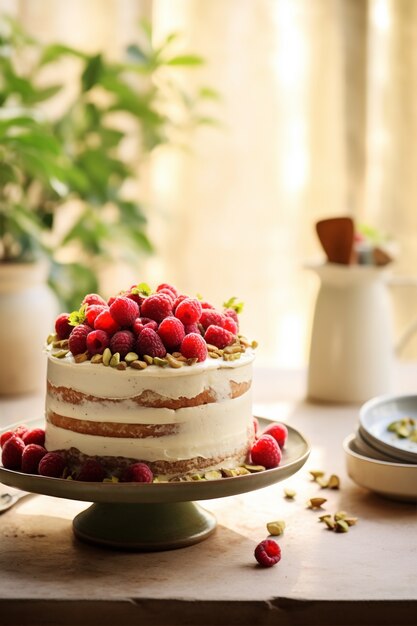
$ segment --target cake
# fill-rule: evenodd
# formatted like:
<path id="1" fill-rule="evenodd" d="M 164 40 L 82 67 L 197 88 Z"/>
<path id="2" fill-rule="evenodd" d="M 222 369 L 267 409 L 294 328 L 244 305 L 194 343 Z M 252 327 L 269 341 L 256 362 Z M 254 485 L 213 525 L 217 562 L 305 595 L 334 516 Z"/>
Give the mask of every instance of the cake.
<path id="1" fill-rule="evenodd" d="M 121 479 L 132 463 L 145 463 L 159 479 L 170 480 L 193 475 L 204 475 L 213 470 L 234 470 L 248 461 L 248 453 L 255 439 L 251 394 L 252 368 L 255 346 L 240 334 L 238 317 L 234 298 L 221 309 L 216 309 L 208 303 L 181 295 L 170 285 L 160 285 L 154 293 L 141 284 L 106 302 L 94 294 L 86 296 L 79 311 L 62 315 L 56 320 L 55 333 L 49 338 L 45 419 L 45 447 L 48 452 L 58 452 L 65 456 L 68 472 L 75 477 L 85 462 L 92 459 L 100 463 L 108 477 Z"/>

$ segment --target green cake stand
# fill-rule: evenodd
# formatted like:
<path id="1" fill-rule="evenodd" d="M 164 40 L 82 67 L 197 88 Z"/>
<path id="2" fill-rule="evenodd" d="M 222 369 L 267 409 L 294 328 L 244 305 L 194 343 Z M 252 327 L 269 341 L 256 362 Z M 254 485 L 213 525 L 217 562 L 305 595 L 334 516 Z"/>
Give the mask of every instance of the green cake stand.
<path id="1" fill-rule="evenodd" d="M 146 483 L 94 483 L 45 477 L 9 470 L 0 465 L 0 481 L 6 485 L 34 493 L 93 503 L 90 507 L 78 514 L 73 521 L 73 530 L 77 539 L 109 548 L 142 551 L 160 551 L 185 547 L 204 540 L 214 532 L 217 523 L 214 515 L 194 501 L 232 496 L 266 487 L 289 477 L 298 471 L 305 463 L 310 453 L 309 444 L 297 430 L 287 425 L 288 437 L 280 467 L 235 477 L 187 482 Z M 271 423 L 259 418 L 261 429 Z"/>

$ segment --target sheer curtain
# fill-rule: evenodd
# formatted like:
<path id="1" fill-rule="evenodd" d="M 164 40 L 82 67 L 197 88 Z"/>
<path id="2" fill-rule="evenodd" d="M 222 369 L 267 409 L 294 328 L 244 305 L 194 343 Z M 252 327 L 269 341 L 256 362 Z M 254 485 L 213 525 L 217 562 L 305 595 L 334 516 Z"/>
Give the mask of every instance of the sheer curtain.
<path id="1" fill-rule="evenodd" d="M 193 73 L 178 73 L 177 79 L 194 86 L 207 84 L 218 89 L 222 97 L 211 109 L 221 122 L 218 128 L 203 127 L 190 137 L 191 151 L 164 149 L 154 154 L 149 173 L 149 213 L 151 234 L 158 253 L 137 271 L 138 280 L 173 281 L 186 292 L 197 293 L 219 304 L 233 295 L 246 302 L 242 324 L 248 336 L 259 341 L 258 363 L 297 368 L 305 364 L 317 282 L 303 266 L 321 254 L 314 232 L 314 222 L 323 217 L 348 214 L 391 235 L 398 241 L 400 254 L 393 270 L 402 275 L 417 276 L 417 150 L 413 142 L 417 121 L 417 2 L 413 0 L 138 0 L 77 0 L 69 3 L 64 0 L 0 0 L 0 8 L 19 16 L 29 30 L 47 40 L 59 39 L 91 49 L 105 49 L 117 57 L 124 43 L 132 39 L 138 17 L 146 15 L 152 19 L 157 39 L 174 30 L 180 31 L 179 49 L 197 52 L 207 59 L 206 65 Z M 412 287 L 393 288 L 396 331 L 417 314 L 417 289 Z M 404 356 L 417 356 L 417 338 L 405 349 Z"/>

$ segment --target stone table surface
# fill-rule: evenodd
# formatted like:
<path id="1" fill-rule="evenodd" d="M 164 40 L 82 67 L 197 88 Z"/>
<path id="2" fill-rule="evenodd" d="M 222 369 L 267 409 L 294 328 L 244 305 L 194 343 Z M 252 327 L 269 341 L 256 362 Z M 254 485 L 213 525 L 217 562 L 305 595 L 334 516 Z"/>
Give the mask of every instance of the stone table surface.
<path id="1" fill-rule="evenodd" d="M 167 625 L 204 624 L 357 625 L 417 625 L 417 509 L 414 504 L 387 500 L 358 486 L 346 475 L 342 440 L 354 430 L 358 416 L 358 406 L 309 404 L 303 398 L 305 378 L 300 373 L 257 369 L 254 380 L 255 414 L 290 424 L 304 434 L 312 446 L 310 458 L 298 473 L 284 481 L 258 491 L 200 503 L 216 515 L 218 525 L 215 533 L 202 542 L 186 548 L 163 552 L 142 553 L 111 550 L 79 542 L 72 534 L 72 520 L 88 503 L 30 494 L 0 517 L 0 626 L 50 625 L 123 625 L 144 624 Z M 42 416 L 44 397 L 40 394 L 0 400 L 0 427 Z M 257 567 L 253 554 L 256 544 L 267 537 L 266 523 L 276 519 L 286 520 L 285 533 L 277 539 L 283 552 L 281 562 L 269 569 Z M 360 519 L 346 534 L 330 532 L 318 520 L 319 514 L 344 510 Z M 417 363 L 400 366 L 396 384 L 398 392 L 417 392 Z M 308 473 L 313 469 L 340 475 L 340 490 L 321 490 Z M 313 496 L 327 497 L 323 512 L 306 508 L 306 501 Z M 287 487 L 296 490 L 295 500 L 285 499 L 283 490 Z"/>

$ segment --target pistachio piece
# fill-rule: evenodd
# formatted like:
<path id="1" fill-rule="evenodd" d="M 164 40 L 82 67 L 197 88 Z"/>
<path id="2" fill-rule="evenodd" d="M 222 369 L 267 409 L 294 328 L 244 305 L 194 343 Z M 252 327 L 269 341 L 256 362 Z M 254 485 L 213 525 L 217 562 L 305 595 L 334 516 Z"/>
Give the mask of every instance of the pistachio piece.
<path id="1" fill-rule="evenodd" d="M 105 483 L 117 483 L 119 482 L 119 478 L 115 476 L 112 476 L 108 478 L 104 478 L 103 481 Z"/>
<path id="2" fill-rule="evenodd" d="M 254 340 L 251 343 L 251 347 L 252 349 L 256 349 L 258 346 L 258 342 Z"/>
<path id="3" fill-rule="evenodd" d="M 176 352 L 172 352 L 172 355 L 173 357 L 179 359 L 177 358 L 182 357 L 182 354 L 180 352 L 174 351 Z"/>
<path id="4" fill-rule="evenodd" d="M 258 472 L 263 471 L 266 469 L 265 467 L 261 465 L 243 464 L 243 467 L 252 473 L 254 472 Z"/>
<path id="5" fill-rule="evenodd" d="M 208 353 L 209 357 L 216 359 L 220 358 L 220 355 L 217 353 L 210 351 Z"/>
<path id="6" fill-rule="evenodd" d="M 203 480 L 203 475 L 199 473 L 195 473 L 190 476 L 191 480 L 195 481 L 199 481 Z"/>
<path id="7" fill-rule="evenodd" d="M 296 495 L 296 492 L 293 490 L 289 488 L 285 488 L 284 490 L 284 494 L 287 499 L 294 499 Z"/>
<path id="8" fill-rule="evenodd" d="M 286 525 L 285 521 L 281 520 L 271 522 L 267 523 L 267 529 L 270 535 L 279 536 L 277 535 L 282 535 L 286 526 Z"/>
<path id="9" fill-rule="evenodd" d="M 319 478 L 320 478 L 324 476 L 324 472 L 320 470 L 310 470 L 309 474 L 310 473 L 314 481 L 318 480 L 316 479 Z"/>
<path id="10" fill-rule="evenodd" d="M 221 472 L 224 477 L 234 477 L 238 475 L 236 469 L 227 468 L 223 468 L 222 467 Z"/>
<path id="11" fill-rule="evenodd" d="M 317 477 L 315 482 L 317 482 L 321 488 L 327 488 L 329 485 L 329 480 L 324 477 L 319 477 L 321 476 Z"/>
<path id="12" fill-rule="evenodd" d="M 109 365 L 114 368 L 115 368 L 119 365 L 120 361 L 120 354 L 121 353 L 117 352 L 113 354 L 110 360 Z"/>
<path id="13" fill-rule="evenodd" d="M 349 528 L 349 527 L 347 523 L 344 519 L 340 519 L 335 522 L 335 531 L 338 532 L 348 532 Z"/>
<path id="14" fill-rule="evenodd" d="M 124 359 L 127 364 L 131 364 L 134 361 L 139 359 L 139 357 L 136 353 L 132 351 L 127 353 Z"/>
<path id="15" fill-rule="evenodd" d="M 352 526 L 356 524 L 358 520 L 358 518 L 356 517 L 352 517 L 348 516 L 350 517 L 345 517 L 344 520 L 348 525 L 348 526 Z"/>
<path id="16" fill-rule="evenodd" d="M 310 498 L 307 504 L 308 508 L 319 508 L 328 500 L 325 498 L 315 497 L 317 498 Z"/>
<path id="17" fill-rule="evenodd" d="M 334 474 L 333 474 L 329 477 L 328 482 L 328 488 L 333 489 L 339 489 L 340 485 L 340 480 L 338 476 Z"/>
<path id="18" fill-rule="evenodd" d="M 153 363 L 158 366 L 161 367 L 165 367 L 169 364 L 168 363 L 167 359 L 155 356 L 153 359 Z"/>
<path id="19" fill-rule="evenodd" d="M 123 371 L 127 369 L 127 363 L 126 363 L 123 361 L 121 361 L 121 362 L 117 364 L 116 369 L 119 370 Z"/>
<path id="20" fill-rule="evenodd" d="M 237 475 L 241 476 L 242 475 L 247 475 L 251 473 L 248 469 L 242 466 L 240 466 L 235 469 Z"/>
<path id="21" fill-rule="evenodd" d="M 334 514 L 334 518 L 336 521 L 344 519 L 347 515 L 348 514 L 344 511 L 339 511 Z"/>
<path id="22" fill-rule="evenodd" d="M 329 530 L 335 530 L 336 524 L 336 522 L 330 517 L 332 516 L 326 516 L 323 520 Z"/>
<path id="23" fill-rule="evenodd" d="M 91 359 L 91 363 L 95 364 L 99 364 L 103 362 L 103 355 L 101 354 L 94 354 Z"/>
<path id="24" fill-rule="evenodd" d="M 111 358 L 112 358 L 112 354 L 109 348 L 105 348 L 104 352 L 103 350 L 102 361 L 103 365 L 108 366 L 109 366 Z"/>
<path id="25" fill-rule="evenodd" d="M 183 362 L 180 361 L 172 355 L 171 354 L 167 354 L 166 357 L 165 357 L 170 367 L 174 368 L 178 368 L 183 367 Z"/>
<path id="26" fill-rule="evenodd" d="M 153 357 L 149 355 L 145 355 L 144 354 L 143 359 L 148 365 L 152 365 L 154 361 Z"/>
<path id="27" fill-rule="evenodd" d="M 146 361 L 136 360 L 137 361 L 133 361 L 130 365 L 133 369 L 138 369 L 142 370 L 147 368 L 148 365 Z"/>
<path id="28" fill-rule="evenodd" d="M 52 357 L 53 356 L 60 359 L 65 357 L 68 353 L 70 351 L 66 350 L 61 350 L 54 353 L 52 353 Z"/>
<path id="29" fill-rule="evenodd" d="M 218 470 L 213 470 L 209 471 L 204 474 L 204 478 L 207 480 L 215 480 L 221 478 L 222 478 L 222 473 Z"/>
<path id="30" fill-rule="evenodd" d="M 49 334 L 46 341 L 48 346 L 49 345 L 52 344 L 56 339 L 57 335 L 55 334 Z"/>
<path id="31" fill-rule="evenodd" d="M 187 366 L 192 366 L 196 364 L 198 361 L 198 359 L 196 358 L 190 358 L 186 359 Z"/>
<path id="32" fill-rule="evenodd" d="M 84 362 L 88 360 L 88 353 L 86 352 L 82 353 L 81 353 L 74 356 L 74 360 L 76 363 L 80 363 Z"/>

